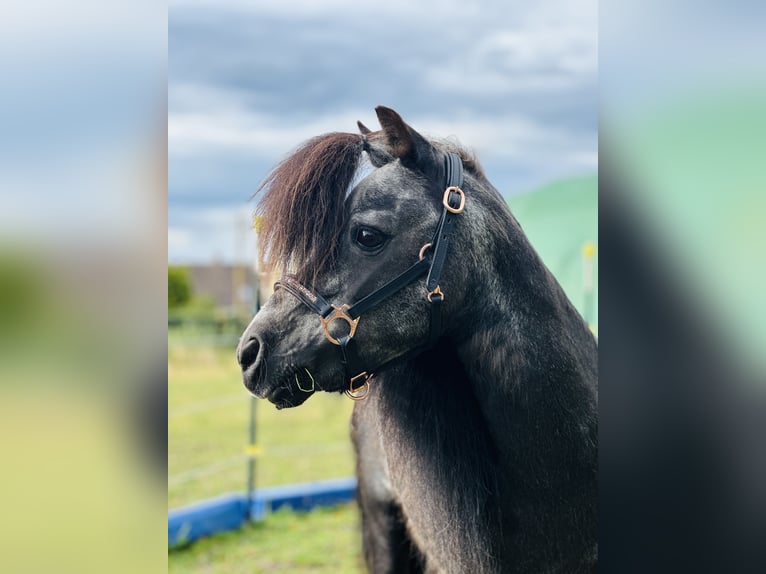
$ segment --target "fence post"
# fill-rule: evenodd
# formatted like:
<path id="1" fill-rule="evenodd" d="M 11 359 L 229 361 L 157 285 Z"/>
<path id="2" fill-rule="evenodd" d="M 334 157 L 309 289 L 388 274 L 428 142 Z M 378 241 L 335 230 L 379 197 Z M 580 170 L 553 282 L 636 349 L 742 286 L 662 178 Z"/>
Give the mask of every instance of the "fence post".
<path id="1" fill-rule="evenodd" d="M 256 480 L 256 459 L 258 452 L 256 444 L 256 397 L 250 397 L 248 461 L 247 470 L 247 517 L 248 521 L 253 521 L 253 504 L 255 496 Z M 256 237 L 255 246 L 255 255 L 253 281 L 253 314 L 257 313 L 260 308 L 260 277 L 258 261 L 258 254 L 257 235 L 259 230 L 260 224 L 259 218 L 256 217 L 253 222 L 253 228 Z"/>
<path id="2" fill-rule="evenodd" d="M 256 449 L 256 401 L 255 397 L 251 397 L 250 402 L 249 429 L 249 452 L 247 472 L 247 518 L 249 522 L 253 519 L 253 505 L 255 493 Z"/>
<path id="3" fill-rule="evenodd" d="M 592 328 L 593 317 L 594 281 L 594 259 L 596 251 L 596 245 L 591 241 L 587 241 L 584 245 L 582 250 L 583 262 L 583 281 L 584 303 L 583 315 L 588 326 Z"/>

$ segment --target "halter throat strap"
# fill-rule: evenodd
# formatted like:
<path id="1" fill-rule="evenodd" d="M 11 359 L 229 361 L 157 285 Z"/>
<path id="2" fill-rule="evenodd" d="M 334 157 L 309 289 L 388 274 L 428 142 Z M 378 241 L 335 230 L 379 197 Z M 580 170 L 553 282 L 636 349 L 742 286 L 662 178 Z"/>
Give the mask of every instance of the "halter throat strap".
<path id="1" fill-rule="evenodd" d="M 274 286 L 274 291 L 282 287 L 319 316 L 326 338 L 340 348 L 341 358 L 349 388 L 345 394 L 355 400 L 365 399 L 369 390 L 369 380 L 374 372 L 385 365 L 376 365 L 374 369 L 365 367 L 359 357 L 354 336 L 361 315 L 375 308 L 396 293 L 426 274 L 427 298 L 430 304 L 430 329 L 429 340 L 420 350 L 433 346 L 440 336 L 442 321 L 441 310 L 444 294 L 438 284 L 446 258 L 451 235 L 458 216 L 464 210 L 465 196 L 461 188 L 464 180 L 462 162 L 457 154 L 449 152 L 445 156 L 445 174 L 446 186 L 442 200 L 443 209 L 432 240 L 421 248 L 419 260 L 387 283 L 350 306 L 346 304 L 339 306 L 332 305 L 319 294 L 303 285 L 293 275 L 284 275 Z M 334 320 L 342 320 L 348 324 L 349 333 L 336 339 L 331 333 L 329 327 Z M 425 256 L 430 251 L 431 257 Z"/>

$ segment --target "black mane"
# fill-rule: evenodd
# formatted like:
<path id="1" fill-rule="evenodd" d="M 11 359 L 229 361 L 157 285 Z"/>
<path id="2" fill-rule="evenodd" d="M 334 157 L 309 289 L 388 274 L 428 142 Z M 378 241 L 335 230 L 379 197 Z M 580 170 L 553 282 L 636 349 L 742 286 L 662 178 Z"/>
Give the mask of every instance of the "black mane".
<path id="1" fill-rule="evenodd" d="M 344 223 L 343 203 L 357 175 L 365 146 L 363 138 L 355 134 L 336 132 L 318 136 L 307 141 L 276 166 L 260 185 L 255 195 L 263 194 L 256 208 L 259 236 L 258 257 L 264 268 L 280 268 L 296 276 L 299 281 L 313 283 L 322 269 L 332 267 L 336 257 L 339 239 Z M 455 153 L 460 156 L 467 172 L 484 179 L 482 168 L 473 154 L 449 140 L 432 140 L 433 145 L 442 151 Z"/>
<path id="2" fill-rule="evenodd" d="M 322 268 L 331 267 L 337 253 L 337 247 L 344 220 L 343 202 L 356 174 L 362 154 L 362 141 L 359 135 L 344 133 L 330 133 L 310 139 L 279 164 L 260 185 L 256 193 L 263 193 L 255 212 L 259 218 L 259 259 L 268 268 L 277 266 L 296 275 L 302 281 L 313 282 Z"/>

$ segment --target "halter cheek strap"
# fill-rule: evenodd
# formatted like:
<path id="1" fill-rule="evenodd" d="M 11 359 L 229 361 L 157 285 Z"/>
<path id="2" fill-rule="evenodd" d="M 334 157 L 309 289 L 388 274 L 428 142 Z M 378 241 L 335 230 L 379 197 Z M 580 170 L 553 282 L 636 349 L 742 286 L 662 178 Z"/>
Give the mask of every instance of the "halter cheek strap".
<path id="1" fill-rule="evenodd" d="M 434 249 L 430 267 L 426 282 L 431 311 L 429 346 L 433 346 L 440 336 L 442 322 L 441 307 L 444 300 L 444 295 L 439 286 L 439 281 L 446 258 L 450 239 L 458 215 L 463 212 L 465 205 L 465 195 L 461 188 L 463 181 L 463 175 L 462 162 L 456 154 L 448 153 L 445 160 L 446 178 L 447 185 L 442 200 L 443 208 L 433 241 Z"/>
<path id="2" fill-rule="evenodd" d="M 446 187 L 442 199 L 443 210 L 432 240 L 421 248 L 418 261 L 381 287 L 350 306 L 346 304 L 339 306 L 332 305 L 317 293 L 301 284 L 294 276 L 285 275 L 275 283 L 274 290 L 282 288 L 289 292 L 319 316 L 326 338 L 340 348 L 341 360 L 349 386 L 345 393 L 350 399 L 359 400 L 366 398 L 369 392 L 369 380 L 375 371 L 384 365 L 377 365 L 375 369 L 365 368 L 358 354 L 354 337 L 361 315 L 374 308 L 399 291 L 427 273 L 426 286 L 428 291 L 427 298 L 430 304 L 430 329 L 429 340 L 422 348 L 433 346 L 439 338 L 442 328 L 441 307 L 445 297 L 439 286 L 439 281 L 446 258 L 451 234 L 459 214 L 463 212 L 465 205 L 465 196 L 461 188 L 463 181 L 463 168 L 459 156 L 450 152 L 445 155 L 445 173 Z M 329 327 L 336 319 L 348 324 L 348 333 L 340 338 L 333 337 Z M 430 250 L 431 256 L 426 255 Z"/>

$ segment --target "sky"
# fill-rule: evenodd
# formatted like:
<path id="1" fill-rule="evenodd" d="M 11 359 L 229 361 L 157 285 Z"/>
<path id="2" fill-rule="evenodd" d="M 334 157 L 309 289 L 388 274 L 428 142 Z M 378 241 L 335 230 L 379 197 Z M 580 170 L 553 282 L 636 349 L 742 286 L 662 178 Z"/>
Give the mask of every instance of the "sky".
<path id="1" fill-rule="evenodd" d="M 598 17 L 596 0 L 490 1 L 475 2 L 391 0 L 381 3 L 342 0 L 259 2 L 243 0 L 170 0 L 168 16 L 168 262 L 251 261 L 254 239 L 248 223 L 254 208 L 253 192 L 275 164 L 305 139 L 331 131 L 356 132 L 356 119 L 377 130 L 374 106 L 381 104 L 396 109 L 412 127 L 426 135 L 452 137 L 476 152 L 490 180 L 505 196 L 529 190 L 554 180 L 597 172 L 598 149 Z"/>

